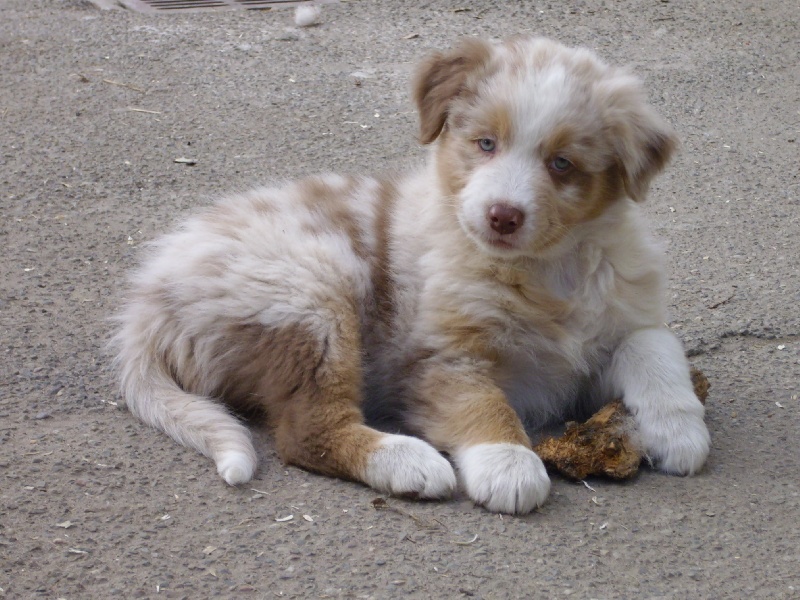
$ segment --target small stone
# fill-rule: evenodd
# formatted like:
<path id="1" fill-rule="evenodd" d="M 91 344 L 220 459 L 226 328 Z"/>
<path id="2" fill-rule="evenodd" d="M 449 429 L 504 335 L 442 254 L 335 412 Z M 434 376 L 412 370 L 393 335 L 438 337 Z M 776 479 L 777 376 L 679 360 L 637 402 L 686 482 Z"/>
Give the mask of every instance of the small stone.
<path id="1" fill-rule="evenodd" d="M 309 27 L 318 24 L 321 13 L 319 6 L 304 4 L 306 5 L 300 5 L 296 8 L 295 17 L 295 24 L 299 27 Z"/>

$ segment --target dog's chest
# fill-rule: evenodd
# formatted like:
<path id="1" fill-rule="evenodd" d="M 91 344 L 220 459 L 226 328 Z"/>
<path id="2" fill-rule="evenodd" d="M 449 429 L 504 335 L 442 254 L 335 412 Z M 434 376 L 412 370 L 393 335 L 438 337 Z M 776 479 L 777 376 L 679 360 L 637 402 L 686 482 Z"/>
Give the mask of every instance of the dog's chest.
<path id="1" fill-rule="evenodd" d="M 573 253 L 556 262 L 533 265 L 527 269 L 494 269 L 502 304 L 512 325 L 511 332 L 514 348 L 539 348 L 579 362 L 578 356 L 591 351 L 593 346 L 605 344 L 610 331 L 618 327 L 619 309 L 616 291 L 617 272 L 601 251 L 592 247 L 583 247 L 580 252 Z"/>
<path id="2" fill-rule="evenodd" d="M 498 358 L 495 368 L 495 378 L 520 412 L 555 414 L 561 412 L 562 405 L 573 400 L 584 391 L 591 378 L 603 370 L 623 328 L 614 296 L 614 268 L 600 256 L 583 256 L 573 258 L 556 268 L 544 269 L 510 279 L 516 298 L 507 305 L 508 325 L 505 331 L 498 333 Z"/>

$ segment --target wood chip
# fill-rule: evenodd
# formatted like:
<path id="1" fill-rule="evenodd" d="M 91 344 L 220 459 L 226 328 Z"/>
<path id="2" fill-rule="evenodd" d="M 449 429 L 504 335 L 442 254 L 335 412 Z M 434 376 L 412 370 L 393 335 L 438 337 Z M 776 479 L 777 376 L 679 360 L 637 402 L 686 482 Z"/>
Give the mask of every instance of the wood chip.
<path id="1" fill-rule="evenodd" d="M 133 107 L 129 107 L 128 109 L 129 111 L 142 113 L 159 115 L 162 114 L 160 111 L 155 111 L 144 109 Z"/>
<path id="2" fill-rule="evenodd" d="M 471 539 L 467 541 L 452 541 L 451 543 L 455 545 L 469 545 L 475 542 L 479 538 L 478 534 L 475 534 L 472 539 Z"/>
<path id="3" fill-rule="evenodd" d="M 570 478 L 583 481 L 588 475 L 598 475 L 618 479 L 626 479 L 635 475 L 644 456 L 643 449 L 639 447 L 633 434 L 637 428 L 632 416 L 620 399 L 601 408 L 585 423 L 568 423 L 564 434 L 559 438 L 546 437 L 533 449 L 549 467 Z M 700 370 L 692 368 L 690 374 L 695 393 L 701 403 L 705 404 L 710 386 L 708 380 Z M 584 481 L 584 485 L 592 491 L 596 491 Z"/>
<path id="4" fill-rule="evenodd" d="M 145 90 L 126 83 L 107 79 L 101 80 L 105 83 L 113 85 L 130 89 L 141 93 L 145 93 Z"/>
<path id="5" fill-rule="evenodd" d="M 75 524 L 68 520 L 63 522 L 55 524 L 55 527 L 59 527 L 62 528 L 67 529 L 74 526 L 74 525 Z"/>
<path id="6" fill-rule="evenodd" d="M 290 521 L 294 518 L 294 514 L 287 515 L 289 516 L 275 518 L 276 523 L 277 522 L 286 522 Z"/>
<path id="7" fill-rule="evenodd" d="M 420 528 L 429 530 L 441 527 L 441 523 L 429 523 L 419 517 L 396 506 L 390 505 L 383 497 L 379 497 L 372 500 L 371 503 L 374 509 L 379 510 L 384 510 L 396 513 L 407 517 L 413 520 Z"/>

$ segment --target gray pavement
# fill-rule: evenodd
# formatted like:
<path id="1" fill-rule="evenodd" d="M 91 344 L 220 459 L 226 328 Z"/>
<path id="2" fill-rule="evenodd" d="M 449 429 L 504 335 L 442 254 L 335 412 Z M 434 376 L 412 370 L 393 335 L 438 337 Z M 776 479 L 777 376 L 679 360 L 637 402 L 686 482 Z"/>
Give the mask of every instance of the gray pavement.
<path id="1" fill-rule="evenodd" d="M 78 0 L 0 0 L 0 499 L 0 598 L 391 598 L 788 598 L 800 596 L 800 245 L 800 12 L 795 2 L 662 0 L 349 2 L 324 7 L 320 26 L 295 30 L 290 11 L 145 16 L 120 10 L 102 11 Z M 256 437 L 262 465 L 252 485 L 229 489 L 208 462 L 115 408 L 118 396 L 105 345 L 127 270 L 135 264 L 138 247 L 222 192 L 318 171 L 379 172 L 422 160 L 407 86 L 411 66 L 427 49 L 448 47 L 460 35 L 502 36 L 533 32 L 595 49 L 611 62 L 630 64 L 646 81 L 651 99 L 682 134 L 682 154 L 653 187 L 647 209 L 657 234 L 669 242 L 671 325 L 713 385 L 707 407 L 714 448 L 706 469 L 695 478 L 672 478 L 647 470 L 625 485 L 593 478 L 585 485 L 555 478 L 551 499 L 540 511 L 520 519 L 489 514 L 460 497 L 442 504 L 390 500 L 391 511 L 374 509 L 375 492 L 356 484 L 326 479 L 281 465 L 265 432 Z"/>

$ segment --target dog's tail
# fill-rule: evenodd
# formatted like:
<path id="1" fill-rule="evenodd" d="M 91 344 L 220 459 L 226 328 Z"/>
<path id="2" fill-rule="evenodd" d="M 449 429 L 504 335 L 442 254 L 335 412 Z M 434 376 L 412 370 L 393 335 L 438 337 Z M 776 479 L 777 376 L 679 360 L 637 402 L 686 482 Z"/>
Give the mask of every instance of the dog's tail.
<path id="1" fill-rule="evenodd" d="M 235 485 L 249 481 L 255 473 L 257 458 L 248 429 L 217 400 L 184 391 L 170 374 L 168 367 L 147 344 L 135 341 L 136 335 L 129 337 L 124 328 L 113 341 L 118 350 L 116 363 L 121 377 L 121 389 L 123 400 L 131 412 L 145 423 L 165 432 L 179 443 L 195 449 L 214 460 L 219 473 L 228 484 Z"/>

